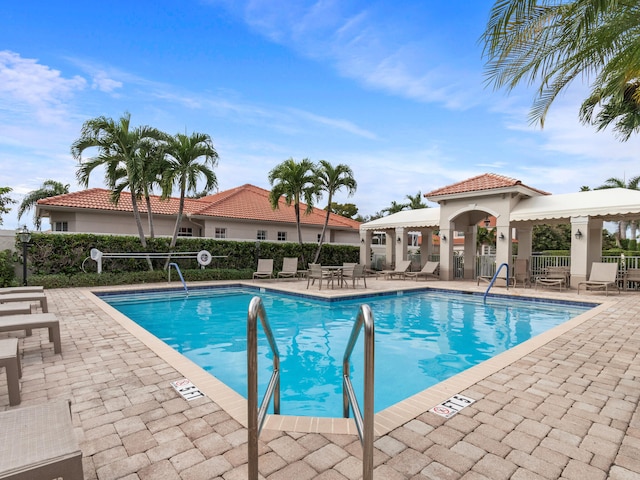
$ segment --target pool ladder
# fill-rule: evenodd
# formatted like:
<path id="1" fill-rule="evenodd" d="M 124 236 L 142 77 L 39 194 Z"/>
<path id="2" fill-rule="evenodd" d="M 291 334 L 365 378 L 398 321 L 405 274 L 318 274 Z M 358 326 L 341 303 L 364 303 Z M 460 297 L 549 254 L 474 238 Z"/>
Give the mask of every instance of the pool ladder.
<path id="1" fill-rule="evenodd" d="M 280 366 L 279 353 L 261 299 L 256 296 L 251 300 L 248 311 L 247 326 L 248 406 L 248 480 L 258 480 L 258 439 L 266 417 L 266 412 L 272 396 L 274 405 L 274 414 L 280 414 Z M 258 410 L 258 379 L 257 356 L 257 321 L 259 317 L 273 355 L 273 371 L 263 399 Z"/>
<path id="2" fill-rule="evenodd" d="M 373 476 L 374 411 L 374 360 L 375 356 L 374 335 L 374 325 L 373 316 L 369 306 L 364 303 L 360 309 L 351 333 L 343 359 L 343 418 L 349 418 L 350 405 L 351 407 L 363 450 L 363 480 L 371 480 Z M 357 400 L 350 377 L 350 358 L 361 330 L 364 325 L 364 417 Z"/>
<path id="3" fill-rule="evenodd" d="M 168 264 L 168 280 L 170 283 L 171 279 L 171 267 L 173 266 L 176 270 L 183 285 L 184 289 L 188 296 L 188 290 L 187 286 L 180 269 L 178 265 L 177 264 L 172 262 Z"/>
<path id="4" fill-rule="evenodd" d="M 498 268 L 495 273 L 490 283 L 485 292 L 483 298 L 483 300 L 486 304 L 486 298 L 489 292 L 489 291 L 494 284 L 499 274 L 503 267 L 506 267 L 506 287 L 508 290 L 509 286 L 509 265 L 506 263 L 502 263 Z"/>

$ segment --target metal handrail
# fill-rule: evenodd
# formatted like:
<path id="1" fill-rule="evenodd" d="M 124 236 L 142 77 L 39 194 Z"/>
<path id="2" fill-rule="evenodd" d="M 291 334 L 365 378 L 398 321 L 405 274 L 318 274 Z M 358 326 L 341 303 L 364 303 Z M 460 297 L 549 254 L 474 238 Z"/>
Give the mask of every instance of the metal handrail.
<path id="1" fill-rule="evenodd" d="M 372 312 L 368 305 L 363 304 L 360 308 L 347 345 L 343 359 L 343 416 L 348 419 L 350 406 L 351 406 L 363 450 L 363 480 L 371 480 L 373 476 L 373 452 L 374 430 L 374 365 L 375 351 L 374 324 Z M 350 358 L 363 325 L 364 325 L 364 418 L 354 392 L 350 376 Z"/>
<path id="2" fill-rule="evenodd" d="M 173 266 L 176 270 L 183 285 L 184 289 L 188 296 L 188 290 L 187 286 L 180 269 L 178 265 L 177 264 L 172 262 L 173 263 L 169 263 L 168 268 L 168 280 L 170 283 L 171 277 L 171 267 Z"/>
<path id="3" fill-rule="evenodd" d="M 486 298 L 489 292 L 489 291 L 494 284 L 499 274 L 503 267 L 506 267 L 506 287 L 508 290 L 509 286 L 509 267 L 508 263 L 502 263 L 498 268 L 495 273 L 487 289 L 484 294 L 483 299 L 484 302 L 486 302 Z"/>
<path id="4" fill-rule="evenodd" d="M 266 411 L 273 396 L 274 414 L 280 414 L 280 362 L 278 349 L 271 330 L 262 301 L 257 295 L 251 301 L 248 309 L 247 324 L 248 412 L 248 480 L 258 480 L 258 440 L 266 415 Z M 257 357 L 257 320 L 259 318 L 273 354 L 273 371 L 266 392 L 258 409 L 258 380 Z"/>

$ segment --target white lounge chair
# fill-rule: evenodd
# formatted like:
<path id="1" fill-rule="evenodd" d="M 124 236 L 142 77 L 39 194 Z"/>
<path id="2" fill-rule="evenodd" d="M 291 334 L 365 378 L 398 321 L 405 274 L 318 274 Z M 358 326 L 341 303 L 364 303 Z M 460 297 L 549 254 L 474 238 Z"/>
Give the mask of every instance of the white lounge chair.
<path id="1" fill-rule="evenodd" d="M 28 337 L 33 329 L 38 328 L 48 328 L 49 341 L 54 343 L 54 352 L 57 354 L 61 353 L 61 347 L 60 324 L 54 314 L 48 313 L 37 313 L 33 314 L 0 316 L 0 332 L 4 332 L 25 330 Z"/>
<path id="2" fill-rule="evenodd" d="M 438 274 L 439 266 L 439 262 L 428 261 L 419 272 L 406 272 L 405 275 L 407 277 L 417 279 L 422 276 L 426 278 L 426 279 L 430 278 L 434 278 L 439 279 L 439 272 Z"/>
<path id="3" fill-rule="evenodd" d="M 6 372 L 9 401 L 9 406 L 17 405 L 21 402 L 20 393 L 19 379 L 22 375 L 20 357 L 18 347 L 18 338 L 8 338 L 0 339 L 0 367 L 4 367 Z"/>
<path id="4" fill-rule="evenodd" d="M 17 287 L 6 287 L 0 288 L 0 294 L 28 293 L 40 293 L 44 292 L 44 286 L 19 286 Z"/>
<path id="5" fill-rule="evenodd" d="M 619 293 L 621 291 L 617 282 L 618 263 L 608 263 L 594 262 L 592 265 L 591 271 L 588 281 L 578 282 L 578 295 L 580 292 L 580 288 L 583 284 L 586 290 L 605 290 L 605 295 L 608 296 L 608 290 L 609 286 L 615 286 L 618 290 Z"/>
<path id="6" fill-rule="evenodd" d="M 281 271 L 277 275 L 278 278 L 296 278 L 298 274 L 298 257 L 285 257 L 283 260 L 283 266 Z"/>
<path id="7" fill-rule="evenodd" d="M 253 273 L 253 279 L 260 278 L 273 278 L 273 259 L 258 259 L 258 266 L 256 272 Z"/>
<path id="8" fill-rule="evenodd" d="M 386 279 L 391 279 L 397 276 L 400 278 L 404 279 L 406 273 L 410 266 L 411 261 L 407 260 L 398 261 L 394 270 L 384 270 L 378 273 L 383 274 Z"/>

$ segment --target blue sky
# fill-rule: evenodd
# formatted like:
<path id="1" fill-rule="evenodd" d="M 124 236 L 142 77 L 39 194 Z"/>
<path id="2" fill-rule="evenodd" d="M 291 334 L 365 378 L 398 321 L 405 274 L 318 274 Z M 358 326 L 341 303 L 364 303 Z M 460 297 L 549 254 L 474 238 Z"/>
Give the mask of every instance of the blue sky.
<path id="1" fill-rule="evenodd" d="M 420 2 L 400 0 L 340 1 L 211 0 L 100 2 L 28 1 L 0 3 L 0 186 L 12 186 L 17 201 L 48 178 L 70 184 L 72 191 L 80 189 L 75 180 L 76 164 L 69 151 L 85 120 L 102 115 L 115 118 L 130 111 L 133 125 L 150 125 L 170 133 L 195 131 L 210 134 L 220 157 L 216 173 L 221 191 L 247 182 L 269 189 L 268 172 L 286 158 L 320 160 L 347 164 L 353 169 L 359 188 L 351 199 L 340 193 L 335 201 L 356 203 L 361 215 L 370 215 L 411 194 L 426 192 L 488 171 L 520 179 L 526 184 L 557 194 L 578 191 L 582 185 L 596 187 L 612 176 L 628 178 L 638 174 L 639 140 L 620 143 L 610 131 L 600 132 L 580 124 L 576 115 L 587 88 L 576 83 L 554 104 L 543 130 L 529 125 L 527 114 L 535 91 L 524 86 L 509 94 L 485 86 L 480 38 L 493 1 L 484 0 L 461 2 Z M 15 228 L 19 225 L 14 208 L 1 228 Z M 95 172 L 90 186 L 103 186 L 101 172 Z"/>

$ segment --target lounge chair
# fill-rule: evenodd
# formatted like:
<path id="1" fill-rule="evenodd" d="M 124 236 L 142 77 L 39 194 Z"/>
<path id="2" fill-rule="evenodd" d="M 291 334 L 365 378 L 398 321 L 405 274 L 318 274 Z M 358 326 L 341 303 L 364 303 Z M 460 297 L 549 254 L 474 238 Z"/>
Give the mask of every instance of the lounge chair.
<path id="1" fill-rule="evenodd" d="M 258 266 L 256 272 L 253 273 L 253 279 L 260 278 L 273 278 L 273 259 L 258 259 Z"/>
<path id="2" fill-rule="evenodd" d="M 15 302 L 39 302 L 43 312 L 46 313 L 48 312 L 47 298 L 45 293 L 41 292 L 36 292 L 32 293 L 20 293 L 0 294 L 0 304 Z"/>
<path id="3" fill-rule="evenodd" d="M 310 284 L 314 284 L 316 279 L 319 280 L 319 291 L 322 287 L 322 280 L 327 280 L 327 286 L 330 280 L 333 287 L 333 282 L 336 277 L 333 271 L 322 270 L 321 264 L 309 264 L 309 269 L 307 273 L 307 290 Z"/>
<path id="4" fill-rule="evenodd" d="M 434 278 L 439 279 L 439 272 L 438 274 L 439 266 L 439 262 L 427 261 L 421 270 L 417 272 L 406 272 L 405 275 L 407 277 L 417 279 L 422 276 L 426 279 L 430 278 Z"/>
<path id="5" fill-rule="evenodd" d="M 4 332 L 26 330 L 27 335 L 31 335 L 31 330 L 37 328 L 48 328 L 49 341 L 54 343 L 54 352 L 57 354 L 61 353 L 61 345 L 60 326 L 58 321 L 54 314 L 48 313 L 34 313 L 36 314 L 0 316 L 0 332 Z"/>
<path id="6" fill-rule="evenodd" d="M 20 286 L 18 287 L 8 287 L 0 288 L 0 294 L 28 293 L 40 293 L 44 292 L 44 286 Z"/>
<path id="7" fill-rule="evenodd" d="M 563 266 L 550 266 L 545 269 L 545 275 L 537 278 L 535 281 L 536 291 L 538 286 L 545 287 L 556 287 L 560 290 L 568 286 L 570 273 L 569 267 Z"/>
<path id="8" fill-rule="evenodd" d="M 281 271 L 277 275 L 278 278 L 296 278 L 298 274 L 297 266 L 298 266 L 298 257 L 285 257 L 283 260 L 283 266 Z"/>
<path id="9" fill-rule="evenodd" d="M 619 293 L 621 291 L 617 282 L 618 263 L 608 263 L 594 262 L 592 265 L 591 271 L 588 281 L 578 282 L 578 295 L 580 292 L 580 288 L 583 284 L 586 290 L 605 290 L 605 295 L 608 295 L 608 290 L 609 286 L 615 286 L 618 290 Z"/>
<path id="10" fill-rule="evenodd" d="M 17 338 L 7 338 L 5 339 L 0 339 L 0 367 L 4 367 L 6 371 L 7 382 L 9 401 L 9 406 L 17 405 L 21 402 L 19 379 L 22 375 L 20 358 L 19 354 Z"/>
<path id="11" fill-rule="evenodd" d="M 366 273 L 364 265 L 356 264 L 350 265 L 352 264 L 344 264 L 348 266 L 342 271 L 342 278 L 343 282 L 348 280 L 350 277 L 352 280 L 352 286 L 355 290 L 356 282 L 357 280 L 362 279 L 364 283 L 364 287 L 367 288 L 366 281 Z"/>
<path id="12" fill-rule="evenodd" d="M 12 315 L 23 314 L 29 314 L 33 311 L 30 303 L 12 302 L 13 303 L 0 304 L 0 316 Z"/>
<path id="13" fill-rule="evenodd" d="M 386 279 L 391 279 L 397 276 L 400 278 L 404 279 L 405 275 L 411 264 L 411 261 L 407 260 L 400 260 L 397 264 L 394 270 L 384 270 L 378 273 L 383 274 Z"/>
<path id="14" fill-rule="evenodd" d="M 63 478 L 65 480 L 83 480 L 82 453 L 78 445 L 71 417 L 69 400 L 55 400 L 47 403 L 9 410 L 0 412 L 0 477 L 19 480 Z"/>

